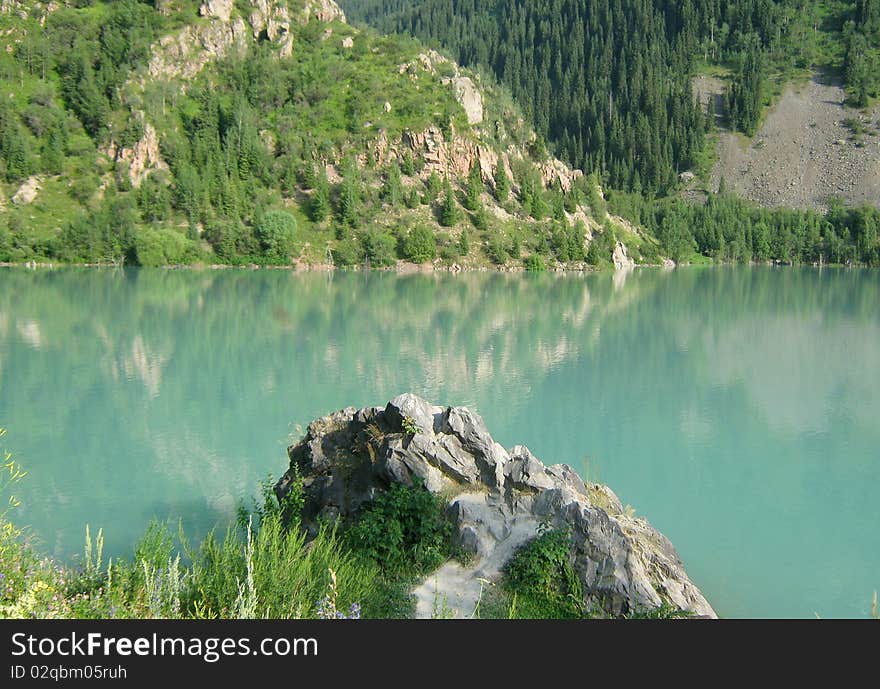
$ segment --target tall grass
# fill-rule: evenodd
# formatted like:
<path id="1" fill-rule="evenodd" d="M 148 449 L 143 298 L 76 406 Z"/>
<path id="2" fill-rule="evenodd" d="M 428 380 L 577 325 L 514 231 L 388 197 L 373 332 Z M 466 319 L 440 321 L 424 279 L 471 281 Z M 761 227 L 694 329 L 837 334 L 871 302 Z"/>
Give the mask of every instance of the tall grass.
<path id="1" fill-rule="evenodd" d="M 268 481 L 263 487 L 264 502 L 251 512 L 242 510 L 238 522 L 228 527 L 220 538 L 213 531 L 199 543 L 191 546 L 181 528 L 175 536 L 164 523 L 152 522 L 135 547 L 132 559 L 104 560 L 102 529 L 94 537 L 88 525 L 85 530 L 85 548 L 77 566 L 60 567 L 47 558 L 41 558 L 30 540 L 7 517 L 17 502 L 13 497 L 0 514 L 0 617 L 107 618 L 359 618 L 361 609 L 380 610 L 386 603 L 377 566 L 343 544 L 333 528 L 325 527 L 310 542 L 297 523 L 285 524 L 281 508 L 267 489 Z M 0 496 L 25 474 L 8 452 L 3 454 Z M 294 494 L 290 500 L 294 507 L 301 502 L 301 495 Z"/>

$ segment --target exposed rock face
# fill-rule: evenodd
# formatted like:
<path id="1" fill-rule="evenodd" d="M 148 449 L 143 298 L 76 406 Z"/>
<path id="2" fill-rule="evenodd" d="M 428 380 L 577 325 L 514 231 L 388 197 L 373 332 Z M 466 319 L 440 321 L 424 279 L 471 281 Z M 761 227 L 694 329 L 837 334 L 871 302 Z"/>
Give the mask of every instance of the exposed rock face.
<path id="1" fill-rule="evenodd" d="M 313 18 L 326 23 L 334 21 L 346 22 L 346 18 L 344 13 L 337 3 L 332 0 L 306 0 L 303 8 L 301 21 L 305 24 Z"/>
<path id="2" fill-rule="evenodd" d="M 113 142 L 104 152 L 117 163 L 121 162 L 127 165 L 129 179 L 133 187 L 138 188 L 149 173 L 159 170 L 167 170 L 168 166 L 161 156 L 158 135 L 154 127 L 149 123 L 145 123 L 143 137 L 131 148 L 120 148 Z"/>
<path id="3" fill-rule="evenodd" d="M 482 123 L 483 119 L 483 106 L 482 97 L 480 92 L 469 77 L 457 77 L 451 81 L 457 99 L 465 111 L 467 117 L 468 123 L 472 125 Z"/>
<path id="4" fill-rule="evenodd" d="M 481 145 L 470 137 L 458 136 L 453 132 L 451 140 L 447 140 L 442 131 L 437 127 L 430 127 L 426 130 L 415 132 L 409 131 L 404 133 L 401 144 L 416 156 L 423 158 L 425 164 L 421 174 L 425 177 L 436 171 L 440 176 L 449 175 L 460 177 L 466 176 L 474 162 L 479 161 L 484 181 L 493 182 L 493 173 L 499 161 L 499 154 L 488 146 Z M 509 179 L 513 177 L 507 154 L 501 154 Z M 397 157 L 401 157 L 396 147 L 387 147 L 386 153 Z"/>
<path id="5" fill-rule="evenodd" d="M 304 439 L 288 449 L 291 468 L 274 488 L 280 500 L 285 497 L 296 471 L 304 478 L 306 498 L 303 523 L 312 530 L 320 519 L 345 519 L 394 483 L 412 485 L 419 478 L 428 490 L 450 497 L 449 514 L 455 525 L 458 545 L 475 556 L 469 566 L 448 562 L 415 591 L 420 615 L 430 615 L 430 601 L 441 595 L 467 615 L 480 592 L 480 579 L 498 579 L 503 566 L 519 545 L 534 537 L 539 523 L 549 523 L 572 533 L 571 562 L 583 585 L 586 605 L 614 614 L 659 607 L 664 601 L 699 616 L 715 617 L 714 611 L 686 574 L 673 545 L 646 521 L 627 515 L 614 493 L 605 486 L 584 483 L 570 467 L 563 465 L 546 467 L 522 445 L 508 451 L 493 440 L 481 418 L 465 407 L 437 407 L 411 394 L 404 394 L 382 407 L 343 410 L 312 422 Z"/>
<path id="6" fill-rule="evenodd" d="M 200 7 L 200 14 L 213 21 L 197 25 L 188 26 L 176 34 L 163 37 L 153 48 L 153 54 L 149 64 L 149 74 L 151 78 L 178 79 L 185 82 L 193 78 L 210 62 L 227 56 L 235 50 L 241 52 L 247 47 L 250 37 L 257 38 L 263 34 L 279 46 L 279 57 L 289 57 L 293 50 L 293 37 L 290 24 L 295 21 L 303 25 L 314 19 L 324 22 L 345 21 L 344 12 L 331 0 L 307 0 L 298 14 L 292 15 L 286 4 L 268 0 L 252 0 L 250 13 L 246 21 L 240 16 L 233 17 L 234 0 L 206 0 Z"/>
<path id="7" fill-rule="evenodd" d="M 233 48 L 243 52 L 246 47 L 250 31 L 242 18 L 238 17 L 228 22 L 217 19 L 206 24 L 188 26 L 176 34 L 163 37 L 153 48 L 153 53 L 148 66 L 149 76 L 154 79 L 179 79 L 185 82 L 198 75 L 209 62 L 227 56 Z"/>
<path id="8" fill-rule="evenodd" d="M 206 0 L 200 7 L 200 15 L 215 18 L 227 23 L 230 20 L 234 4 L 233 0 Z"/>
<path id="9" fill-rule="evenodd" d="M 544 185 L 549 188 L 558 183 L 563 192 L 569 193 L 575 181 L 583 176 L 583 172 L 578 169 L 573 169 L 569 167 L 563 162 L 557 159 L 553 158 L 545 162 L 537 164 L 537 166 L 542 176 L 542 180 Z"/>
<path id="10" fill-rule="evenodd" d="M 616 271 L 623 271 L 633 269 L 635 266 L 635 260 L 628 256 L 626 245 L 618 241 L 613 252 L 612 259 Z"/>
<path id="11" fill-rule="evenodd" d="M 37 176 L 32 176 L 22 183 L 16 192 L 12 197 L 12 203 L 16 205 L 27 205 L 32 203 L 36 198 L 41 187 L 41 179 Z"/>

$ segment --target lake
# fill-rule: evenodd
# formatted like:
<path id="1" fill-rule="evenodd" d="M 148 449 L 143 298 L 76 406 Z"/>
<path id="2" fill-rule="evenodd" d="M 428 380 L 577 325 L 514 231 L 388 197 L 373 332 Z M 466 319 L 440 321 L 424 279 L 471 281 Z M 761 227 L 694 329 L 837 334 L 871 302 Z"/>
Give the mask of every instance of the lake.
<path id="1" fill-rule="evenodd" d="M 866 617 L 880 574 L 880 271 L 726 266 L 581 276 L 480 274 L 401 276 L 377 273 L 297 274 L 285 271 L 37 270 L 0 268 L 0 425 L 10 432 L 1 442 L 30 472 L 15 491 L 22 502 L 14 519 L 33 528 L 47 553 L 68 560 L 83 550 L 85 524 L 104 529 L 107 553 L 126 556 L 152 517 L 182 521 L 188 533 L 198 535 L 233 518 L 237 503 L 258 493 L 260 481 L 287 469 L 286 448 L 313 418 L 346 406 L 378 405 L 407 390 L 440 404 L 468 405 L 479 412 L 502 445 L 526 444 L 546 463 L 570 463 L 587 479 L 606 483 L 674 542 L 691 577 L 722 617 Z"/>

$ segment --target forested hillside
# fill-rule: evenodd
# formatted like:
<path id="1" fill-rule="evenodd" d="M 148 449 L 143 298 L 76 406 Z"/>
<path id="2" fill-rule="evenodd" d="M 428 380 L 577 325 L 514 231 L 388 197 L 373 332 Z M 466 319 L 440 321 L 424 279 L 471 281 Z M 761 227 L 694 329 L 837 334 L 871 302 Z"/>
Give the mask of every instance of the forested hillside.
<path id="1" fill-rule="evenodd" d="M 47 261 L 150 265 L 187 263 L 393 265 L 400 260 L 468 267 L 510 265 L 538 270 L 559 265 L 610 265 L 613 259 L 658 264 L 670 256 L 680 260 L 880 262 L 880 218 L 874 209 L 839 209 L 827 215 L 763 211 L 728 196 L 702 209 L 666 198 L 704 152 L 713 117 L 694 100 L 690 79 L 695 70 L 713 69 L 730 79 L 728 109 L 735 124 L 747 132 L 767 95 L 765 82 L 825 63 L 848 75 L 852 99 L 872 99 L 876 90 L 875 49 L 878 34 L 877 1 L 842 2 L 749 1 L 519 0 L 509 3 L 349 1 L 356 16 L 445 45 L 475 69 L 464 68 L 409 36 L 352 27 L 333 0 L 72 0 L 67 3 L 9 0 L 0 4 L 0 29 L 6 44 L 0 61 L 0 261 Z"/>
<path id="2" fill-rule="evenodd" d="M 0 57 L 0 179 L 0 261 L 52 261 L 152 265 L 200 262 L 282 264 L 294 262 L 389 266 L 401 259 L 421 263 L 439 259 L 449 265 L 520 264 L 539 270 L 552 261 L 610 263 L 617 239 L 627 243 L 635 260 L 659 262 L 656 243 L 608 217 L 597 182 L 550 158 L 506 92 L 409 39 L 349 27 L 340 9 L 330 0 L 255 1 L 127 0 L 100 2 L 77 0 L 66 6 L 36 2 L 4 2 L 0 25 L 9 47 Z"/>
<path id="3" fill-rule="evenodd" d="M 707 120 L 692 101 L 689 78 L 698 69 L 715 64 L 731 76 L 726 109 L 732 126 L 748 134 L 755 130 L 768 92 L 767 80 L 784 78 L 799 70 L 826 67 L 844 70 L 854 102 L 863 103 L 878 90 L 878 0 L 833 1 L 801 0 L 459 0 L 344 0 L 343 5 L 351 17 L 388 31 L 408 33 L 448 48 L 463 65 L 485 66 L 513 90 L 515 98 L 531 116 L 537 131 L 553 143 L 560 157 L 587 170 L 601 169 L 612 188 L 662 193 L 675 185 L 678 174 L 692 167 L 701 152 Z"/>
<path id="4" fill-rule="evenodd" d="M 845 82 L 851 105 L 861 107 L 877 97 L 880 78 L 880 0 L 483 0 L 342 0 L 349 17 L 389 32 L 411 34 L 444 48 L 465 65 L 480 66 L 507 85 L 553 151 L 564 160 L 598 174 L 610 189 L 611 209 L 648 228 L 658 238 L 665 253 L 680 261 L 695 255 L 726 261 L 880 262 L 880 218 L 875 208 L 846 209 L 832 201 L 832 213 L 765 210 L 723 192 L 706 207 L 694 207 L 673 198 L 657 202 L 651 199 L 673 196 L 681 173 L 706 164 L 706 136 L 716 121 L 712 100 L 707 111 L 695 105 L 690 79 L 701 72 L 719 76 L 727 82 L 724 113 L 728 127 L 753 135 L 768 104 L 790 79 L 821 71 L 839 75 Z"/>

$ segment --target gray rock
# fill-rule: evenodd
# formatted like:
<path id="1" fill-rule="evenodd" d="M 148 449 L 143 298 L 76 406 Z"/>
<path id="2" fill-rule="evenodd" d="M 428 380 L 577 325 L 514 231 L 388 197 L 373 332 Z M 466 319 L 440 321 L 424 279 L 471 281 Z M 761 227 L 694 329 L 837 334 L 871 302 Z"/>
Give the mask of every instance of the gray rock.
<path id="1" fill-rule="evenodd" d="M 437 407 L 412 394 L 404 394 L 382 407 L 342 410 L 311 422 L 303 439 L 289 448 L 290 469 L 275 486 L 277 497 L 283 501 L 297 475 L 303 480 L 305 499 L 302 524 L 313 533 L 321 520 L 347 519 L 394 483 L 409 485 L 421 480 L 427 489 L 449 499 L 448 513 L 454 524 L 457 546 L 474 556 L 467 565 L 451 562 L 442 566 L 415 590 L 418 616 L 430 616 L 440 595 L 463 617 L 472 613 L 485 582 L 498 581 L 505 563 L 520 545 L 535 537 L 540 524 L 549 524 L 572 534 L 571 562 L 583 585 L 585 604 L 599 612 L 615 615 L 656 608 L 665 603 L 698 616 L 715 617 L 713 609 L 687 575 L 674 546 L 645 520 L 628 514 L 610 487 L 586 483 L 567 465 L 546 466 L 522 445 L 507 451 L 494 441 L 481 418 L 465 407 Z"/>

